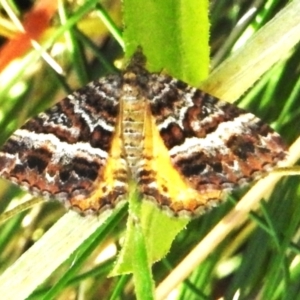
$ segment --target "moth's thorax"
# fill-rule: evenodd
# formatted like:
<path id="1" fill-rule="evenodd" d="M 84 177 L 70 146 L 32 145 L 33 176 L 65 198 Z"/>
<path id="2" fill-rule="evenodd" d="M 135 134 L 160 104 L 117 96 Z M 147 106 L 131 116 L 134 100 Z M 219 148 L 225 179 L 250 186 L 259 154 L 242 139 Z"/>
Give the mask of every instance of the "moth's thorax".
<path id="1" fill-rule="evenodd" d="M 128 164 L 132 176 L 134 180 L 136 176 L 138 162 L 141 160 L 141 156 L 143 152 L 144 128 L 145 113 L 147 108 L 147 103 L 137 81 L 136 74 L 129 72 L 124 74 L 125 81 L 122 87 L 122 94 L 120 103 L 121 119 L 122 132 L 124 145 L 125 154 L 125 158 Z M 126 83 L 126 78 L 130 82 Z"/>

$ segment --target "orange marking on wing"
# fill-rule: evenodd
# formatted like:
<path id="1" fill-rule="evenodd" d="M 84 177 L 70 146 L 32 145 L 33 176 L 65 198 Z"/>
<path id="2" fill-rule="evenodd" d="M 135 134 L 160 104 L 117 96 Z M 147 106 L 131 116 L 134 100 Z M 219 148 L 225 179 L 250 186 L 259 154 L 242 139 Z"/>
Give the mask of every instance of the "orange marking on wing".
<path id="1" fill-rule="evenodd" d="M 127 184 L 128 178 L 127 164 L 121 158 L 123 155 L 123 142 L 121 136 L 121 117 L 119 116 L 110 151 L 109 150 L 107 161 L 105 167 L 96 180 L 94 184 L 94 188 L 89 197 L 77 196 L 70 201 L 72 206 L 78 207 L 80 211 L 84 212 L 88 210 L 95 211 L 98 213 L 107 208 L 113 208 L 121 199 L 122 201 L 128 192 L 128 188 Z M 122 188 L 119 187 L 121 182 Z"/>
<path id="2" fill-rule="evenodd" d="M 212 190 L 206 190 L 205 193 L 201 193 L 191 187 L 191 186 L 177 171 L 172 164 L 169 152 L 164 143 L 155 124 L 155 120 L 151 115 L 149 108 L 145 123 L 144 157 L 152 157 L 145 166 L 145 170 L 153 170 L 155 175 L 154 181 L 156 182 L 159 194 L 167 198 L 169 203 L 168 206 L 176 213 L 182 211 L 194 212 L 198 209 L 202 208 L 206 209 L 212 205 L 208 202 L 211 200 L 214 201 L 222 199 L 222 193 L 218 190 L 210 189 Z M 161 199 L 155 199 L 159 205 L 162 205 Z"/>

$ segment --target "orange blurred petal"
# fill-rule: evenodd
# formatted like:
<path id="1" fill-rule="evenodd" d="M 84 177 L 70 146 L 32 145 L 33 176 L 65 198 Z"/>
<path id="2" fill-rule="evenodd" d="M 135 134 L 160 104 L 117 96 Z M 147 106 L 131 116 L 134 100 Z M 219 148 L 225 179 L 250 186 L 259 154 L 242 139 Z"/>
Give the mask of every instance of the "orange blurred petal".
<path id="1" fill-rule="evenodd" d="M 7 42 L 0 50 L 0 72 L 12 61 L 17 58 L 23 55 L 31 46 L 31 39 L 38 40 L 47 28 L 52 17 L 57 9 L 57 0 L 41 0 L 26 14 L 24 18 L 23 25 L 25 32 L 20 32 L 16 34 L 14 38 Z"/>

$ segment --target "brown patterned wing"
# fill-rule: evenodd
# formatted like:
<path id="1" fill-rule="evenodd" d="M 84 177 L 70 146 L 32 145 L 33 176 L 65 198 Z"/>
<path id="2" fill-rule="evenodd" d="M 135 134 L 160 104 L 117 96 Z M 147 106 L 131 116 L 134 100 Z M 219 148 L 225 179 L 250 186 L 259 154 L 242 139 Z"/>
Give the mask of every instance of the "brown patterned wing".
<path id="1" fill-rule="evenodd" d="M 126 162 L 121 157 L 121 147 L 117 147 L 121 143 L 118 125 L 119 103 L 118 103 L 121 80 L 117 75 L 107 77 L 89 84 L 73 93 L 54 106 L 30 120 L 20 129 L 14 133 L 0 150 L 0 176 L 26 188 L 34 194 L 47 198 L 60 200 L 68 207 L 72 207 L 82 212 L 98 212 L 107 207 L 113 207 L 127 192 L 127 186 L 124 179 L 127 175 Z"/>
<path id="2" fill-rule="evenodd" d="M 144 194 L 155 200 L 161 207 L 170 208 L 172 213 L 179 214 L 198 214 L 215 205 L 222 200 L 224 192 L 243 185 L 260 177 L 271 170 L 282 160 L 286 157 L 286 148 L 280 136 L 255 116 L 231 104 L 222 101 L 200 90 L 193 88 L 182 82 L 167 76 L 152 73 L 148 82 L 147 98 L 149 99 L 152 118 L 152 134 L 154 147 L 146 165 L 151 165 L 152 171 L 141 173 L 142 190 Z"/>

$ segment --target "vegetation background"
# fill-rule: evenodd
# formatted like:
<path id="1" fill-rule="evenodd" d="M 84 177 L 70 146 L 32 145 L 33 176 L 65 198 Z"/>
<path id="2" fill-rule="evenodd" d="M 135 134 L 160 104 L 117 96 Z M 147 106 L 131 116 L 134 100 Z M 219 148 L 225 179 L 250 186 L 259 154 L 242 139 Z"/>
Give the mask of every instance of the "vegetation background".
<path id="1" fill-rule="evenodd" d="M 1 144 L 30 117 L 52 105 L 71 91 L 95 79 L 117 71 L 116 66 L 123 56 L 124 41 L 122 31 L 124 12 L 119 1 L 57 1 L 41 0 L 36 2 L 24 1 L 0 1 L 0 140 Z M 28 210 L 18 213 L 0 226 L 0 273 L 6 271 L 0 278 L 0 293 L 18 293 L 19 299 L 136 299 L 153 299 L 152 293 L 142 295 L 137 292 L 146 287 L 130 274 L 116 277 L 107 277 L 115 265 L 117 253 L 121 247 L 126 229 L 126 207 L 120 209 L 98 228 L 89 229 L 91 224 L 74 223 L 64 217 L 65 209 L 58 203 L 44 202 Z M 193 273 L 169 295 L 169 299 L 299 299 L 300 290 L 299 237 L 300 211 L 299 178 L 288 176 L 281 180 L 248 215 L 216 244 L 207 246 L 210 254 L 201 263 L 192 265 Z M 252 112 L 268 123 L 280 133 L 289 146 L 299 137 L 300 114 L 299 63 L 300 49 L 298 44 L 290 50 L 255 83 L 235 104 Z M 210 1 L 210 72 L 214 71 L 225 59 L 246 43 L 258 30 L 262 28 L 290 3 L 300 3 L 296 0 L 292 1 L 235 0 L 231 1 Z M 190 222 L 187 226 L 175 239 L 167 256 L 152 267 L 153 280 L 156 286 L 172 272 L 177 264 L 217 225 L 246 191 L 236 191 L 227 202 L 205 215 Z M 31 196 L 5 181 L 0 181 L 0 213 L 31 198 Z M 146 45 L 153 68 L 164 59 L 153 54 L 157 45 Z M 43 241 L 37 252 L 20 262 L 19 257 L 39 241 Z M 169 73 L 196 85 L 195 79 L 177 69 Z M 36 280 L 35 287 L 27 290 L 28 265 Z M 71 249 L 69 238 L 72 234 L 85 236 Z M 169 55 L 171 64 L 177 64 L 183 54 L 174 52 Z M 32 46 L 27 35 L 36 40 L 48 52 L 49 57 L 36 45 Z M 50 238 L 47 231 L 59 223 L 61 227 Z M 22 20 L 26 33 L 20 33 L 16 20 Z M 56 254 L 53 249 L 58 240 L 64 246 Z M 192 47 L 199 48 L 198 41 L 190 37 Z M 193 57 L 196 66 L 201 65 L 201 58 Z M 205 5 L 205 1 L 195 0 L 194 5 Z M 193 32 L 173 32 L 179 35 L 183 33 L 193 37 Z M 145 36 L 156 34 L 151 31 L 139 33 Z M 208 68 L 208 62 L 204 61 L 199 68 Z M 255 64 L 255 56 L 246 58 L 251 61 Z M 130 50 L 128 40 L 124 42 Z M 67 253 L 61 258 L 60 252 Z M 188 17 L 183 23 L 189 23 Z M 75 230 L 71 235 L 68 230 Z"/>

